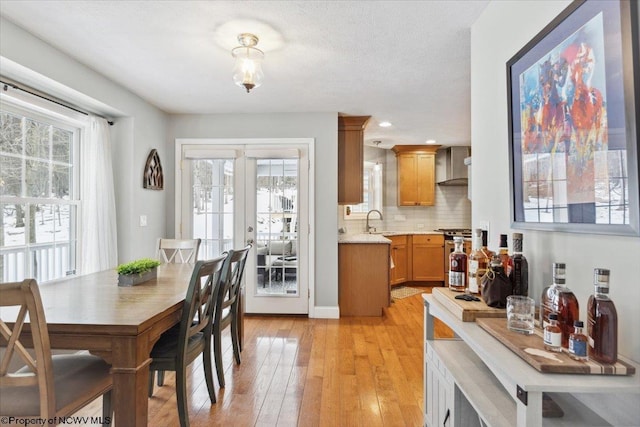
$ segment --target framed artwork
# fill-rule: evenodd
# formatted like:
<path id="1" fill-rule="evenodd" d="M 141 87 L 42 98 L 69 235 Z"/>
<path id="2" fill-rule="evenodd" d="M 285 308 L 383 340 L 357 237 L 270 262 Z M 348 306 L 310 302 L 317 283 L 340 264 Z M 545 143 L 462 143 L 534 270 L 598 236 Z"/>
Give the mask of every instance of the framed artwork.
<path id="1" fill-rule="evenodd" d="M 159 155 L 156 149 L 152 149 L 147 159 L 144 170 L 143 177 L 143 188 L 147 189 L 156 190 L 163 190 L 163 172 L 161 163 Z"/>
<path id="2" fill-rule="evenodd" d="M 637 126 L 640 120 L 640 69 L 638 57 L 638 2 L 625 0 L 588 1 L 580 0 L 572 3 L 507 63 L 507 72 L 512 228 L 640 236 L 638 168 L 639 158 Z"/>

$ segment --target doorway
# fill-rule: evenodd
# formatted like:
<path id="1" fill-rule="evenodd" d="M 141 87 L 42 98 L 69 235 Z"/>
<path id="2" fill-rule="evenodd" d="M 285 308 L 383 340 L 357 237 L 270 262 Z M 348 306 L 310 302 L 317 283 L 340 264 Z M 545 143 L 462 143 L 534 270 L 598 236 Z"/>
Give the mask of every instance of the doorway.
<path id="1" fill-rule="evenodd" d="M 176 174 L 179 204 L 176 208 L 176 234 L 185 238 L 202 238 L 199 259 L 208 259 L 217 256 L 226 250 L 243 247 L 248 243 L 252 244 L 244 275 L 245 313 L 309 314 L 309 180 L 310 173 L 309 144 L 302 140 L 242 140 L 242 144 L 205 141 L 176 142 L 180 155 L 180 164 Z"/>

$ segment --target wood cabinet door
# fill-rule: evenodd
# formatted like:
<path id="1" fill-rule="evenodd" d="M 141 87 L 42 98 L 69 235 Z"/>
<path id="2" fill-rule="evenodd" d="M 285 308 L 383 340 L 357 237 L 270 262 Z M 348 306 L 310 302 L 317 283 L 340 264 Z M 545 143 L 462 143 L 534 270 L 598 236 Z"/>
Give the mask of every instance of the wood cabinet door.
<path id="1" fill-rule="evenodd" d="M 418 204 L 421 206 L 430 206 L 434 205 L 435 199 L 435 156 L 432 154 L 418 154 L 416 160 L 416 172 L 417 174 L 416 181 L 418 196 Z"/>
<path id="2" fill-rule="evenodd" d="M 412 281 L 444 281 L 444 241 L 443 236 L 437 235 L 414 235 L 412 247 Z"/>
<path id="3" fill-rule="evenodd" d="M 404 153 L 397 156 L 398 174 L 398 206 L 414 206 L 419 204 L 418 183 L 418 174 L 417 170 L 418 164 L 416 154 Z"/>
<path id="4" fill-rule="evenodd" d="M 340 116 L 338 119 L 338 204 L 358 204 L 363 202 L 363 169 L 364 165 L 363 152 L 363 139 L 364 129 L 370 116 Z"/>
<path id="5" fill-rule="evenodd" d="M 389 236 L 388 238 L 392 241 L 391 246 L 391 256 L 393 260 L 394 268 L 391 269 L 391 277 L 390 284 L 393 285 L 401 284 L 410 280 L 409 275 L 409 259 L 408 255 L 409 249 L 407 242 L 408 236 L 404 235 L 400 236 Z"/>

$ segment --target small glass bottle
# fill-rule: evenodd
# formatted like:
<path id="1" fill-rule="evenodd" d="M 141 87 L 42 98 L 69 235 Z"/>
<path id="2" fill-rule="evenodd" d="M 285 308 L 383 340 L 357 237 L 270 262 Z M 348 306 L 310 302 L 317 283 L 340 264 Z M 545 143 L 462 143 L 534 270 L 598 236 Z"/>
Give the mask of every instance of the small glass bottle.
<path id="1" fill-rule="evenodd" d="M 558 325 L 558 315 L 555 313 L 550 313 L 549 316 L 549 321 L 544 330 L 543 340 L 545 349 L 556 352 L 561 352 L 562 350 L 561 342 L 562 338 L 562 333 L 561 329 Z"/>
<path id="2" fill-rule="evenodd" d="M 489 261 L 490 262 L 495 254 L 495 252 L 489 249 L 488 246 L 488 231 L 486 230 L 482 230 L 482 251 Z"/>
<path id="3" fill-rule="evenodd" d="M 612 364 L 617 363 L 617 345 L 618 341 L 617 330 L 618 321 L 616 308 L 612 300 L 608 297 L 609 289 L 609 279 L 610 271 L 607 269 L 596 268 L 594 271 L 594 282 L 595 290 L 593 295 L 588 299 L 587 314 L 587 331 L 589 347 L 588 352 L 589 358 L 601 363 Z"/>
<path id="4" fill-rule="evenodd" d="M 500 258 L 506 275 L 510 277 L 512 269 L 513 266 L 511 258 L 509 254 L 507 240 L 507 234 L 500 234 L 500 246 L 498 252 Z"/>
<path id="5" fill-rule="evenodd" d="M 489 260 L 482 250 L 482 229 L 475 229 L 473 240 L 473 250 L 468 256 L 468 284 L 469 292 L 473 294 L 479 294 L 481 291 L 481 284 L 482 278 L 486 272 L 489 264 Z"/>
<path id="6" fill-rule="evenodd" d="M 528 296 L 528 262 L 522 253 L 522 247 L 523 237 L 522 233 L 513 233 L 512 237 L 513 245 L 513 254 L 511 258 L 513 269 L 510 277 L 512 282 L 513 290 L 514 295 Z"/>
<path id="7" fill-rule="evenodd" d="M 449 256 L 449 289 L 454 291 L 463 292 L 467 291 L 467 262 L 468 264 L 467 256 L 463 250 L 463 244 L 464 242 L 463 237 L 454 237 L 455 250 Z"/>
<path id="8" fill-rule="evenodd" d="M 582 361 L 587 360 L 587 337 L 583 333 L 583 329 L 584 325 L 582 321 L 576 320 L 574 323 L 574 331 L 569 337 L 569 354 L 573 359 Z"/>

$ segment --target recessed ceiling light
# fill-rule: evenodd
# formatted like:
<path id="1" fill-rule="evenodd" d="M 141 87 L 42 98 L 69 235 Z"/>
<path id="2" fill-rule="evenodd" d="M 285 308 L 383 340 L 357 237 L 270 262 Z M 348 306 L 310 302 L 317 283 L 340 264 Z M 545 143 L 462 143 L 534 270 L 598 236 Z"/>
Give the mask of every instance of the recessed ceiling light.
<path id="1" fill-rule="evenodd" d="M 379 123 L 380 128 L 381 127 L 386 127 L 384 128 L 392 126 L 392 123 L 388 121 L 383 121 Z"/>
<path id="2" fill-rule="evenodd" d="M 426 140 L 426 144 L 435 144 L 436 142 L 436 140 L 430 139 L 428 140 Z"/>

